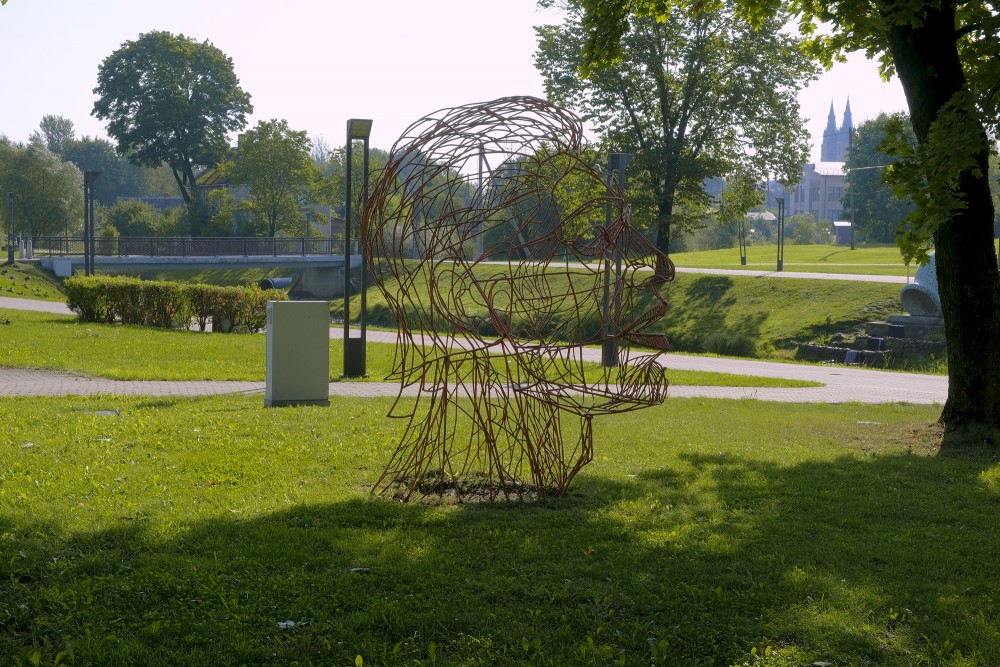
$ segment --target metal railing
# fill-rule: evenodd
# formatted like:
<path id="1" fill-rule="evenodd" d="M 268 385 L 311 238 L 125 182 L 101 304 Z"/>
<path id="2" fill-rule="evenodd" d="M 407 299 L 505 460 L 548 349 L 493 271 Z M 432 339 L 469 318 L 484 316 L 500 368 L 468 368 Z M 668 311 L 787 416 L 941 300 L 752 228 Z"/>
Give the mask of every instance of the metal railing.
<path id="1" fill-rule="evenodd" d="M 172 257 L 269 256 L 342 255 L 344 251 L 344 238 L 265 237 L 138 237 L 96 238 L 94 245 L 95 256 L 115 257 Z M 83 255 L 85 251 L 83 237 L 39 237 L 34 244 L 34 256 L 64 256 Z M 358 251 L 352 247 L 352 254 Z"/>

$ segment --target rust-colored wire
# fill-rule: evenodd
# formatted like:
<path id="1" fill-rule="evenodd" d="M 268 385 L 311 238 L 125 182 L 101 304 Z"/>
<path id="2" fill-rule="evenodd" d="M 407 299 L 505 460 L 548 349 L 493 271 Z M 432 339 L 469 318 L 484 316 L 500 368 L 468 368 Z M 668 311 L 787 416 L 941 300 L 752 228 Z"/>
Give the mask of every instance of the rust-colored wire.
<path id="1" fill-rule="evenodd" d="M 512 97 L 437 111 L 412 124 L 394 145 L 387 165 L 379 174 L 364 212 L 362 236 L 374 280 L 398 322 L 398 344 L 393 378 L 419 391 L 415 402 L 398 400 L 389 415 L 408 420 L 404 435 L 374 489 L 408 499 L 414 493 L 453 492 L 489 496 L 531 493 L 564 494 L 573 478 L 593 456 L 592 417 L 662 403 L 668 384 L 654 353 L 632 352 L 632 343 L 665 351 L 666 337 L 643 331 L 666 311 L 657 286 L 674 278 L 673 266 L 630 222 L 627 203 L 616 181 L 606 178 L 585 160 L 581 121 L 572 113 L 538 98 Z M 600 344 L 617 340 L 619 366 L 605 369 L 601 378 L 585 377 L 583 346 Z"/>

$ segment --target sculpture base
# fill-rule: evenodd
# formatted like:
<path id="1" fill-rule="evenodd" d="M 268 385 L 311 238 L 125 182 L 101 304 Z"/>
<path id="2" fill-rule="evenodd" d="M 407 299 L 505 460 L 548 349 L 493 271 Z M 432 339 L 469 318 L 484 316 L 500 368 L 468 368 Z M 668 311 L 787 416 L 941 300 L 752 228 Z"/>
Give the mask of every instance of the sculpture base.
<path id="1" fill-rule="evenodd" d="M 940 340 L 944 338 L 944 318 L 937 317 L 904 315 L 890 315 L 886 321 L 866 323 L 866 332 L 870 337 L 885 338 L 893 338 L 917 340 Z"/>

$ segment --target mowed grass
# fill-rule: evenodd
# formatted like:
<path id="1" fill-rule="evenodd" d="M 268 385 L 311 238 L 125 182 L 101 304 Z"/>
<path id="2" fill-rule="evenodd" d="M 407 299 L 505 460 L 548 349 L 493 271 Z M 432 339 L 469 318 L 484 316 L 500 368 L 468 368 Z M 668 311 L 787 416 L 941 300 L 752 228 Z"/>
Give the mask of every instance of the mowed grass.
<path id="1" fill-rule="evenodd" d="M 20 298 L 47 301 L 65 301 L 65 296 L 61 290 L 61 282 L 51 274 L 39 268 L 34 264 L 16 262 L 12 265 L 3 264 L 0 268 L 0 297 Z"/>
<path id="2" fill-rule="evenodd" d="M 883 320 L 890 314 L 901 312 L 900 285 L 850 281 L 770 278 L 734 275 L 706 275 L 679 273 L 674 281 L 660 288 L 670 308 L 665 315 L 648 330 L 667 334 L 674 352 L 706 352 L 706 342 L 711 336 L 725 333 L 743 336 L 753 341 L 759 357 L 788 359 L 794 355 L 794 341 L 812 341 L 839 332 L 851 333 L 860 330 L 867 321 Z M 395 326 L 395 316 L 378 289 L 369 291 L 367 302 L 370 323 L 380 326 Z M 485 308 L 474 302 L 470 290 L 464 290 L 462 312 L 489 321 Z M 425 282 L 417 278 L 407 286 L 413 303 L 430 303 Z M 555 271 L 547 285 L 554 294 L 569 293 L 568 278 Z M 476 276 L 483 281 L 504 268 L 493 265 L 476 267 Z M 647 292 L 636 299 L 637 312 L 648 308 L 651 300 Z M 351 300 L 352 321 L 360 315 L 360 296 Z M 442 293 L 448 292 L 450 276 L 439 276 L 438 287 Z M 394 281 L 387 281 L 385 287 L 390 294 L 398 294 L 401 287 Z M 600 327 L 595 317 L 590 325 L 595 332 Z M 506 304 L 498 303 L 497 308 L 502 311 Z"/>
<path id="3" fill-rule="evenodd" d="M 1000 584 L 995 561 L 1000 549 L 1000 465 L 995 457 L 940 456 L 935 449 L 937 408 L 927 406 L 789 405 L 751 401 L 669 400 L 661 407 L 595 420 L 595 456 L 563 499 L 489 504 L 398 504 L 368 494 L 400 435 L 401 423 L 385 417 L 393 401 L 334 398 L 329 408 L 264 409 L 258 395 L 188 399 L 100 397 L 0 398 L 0 652 L 7 664 L 236 665 L 778 665 L 983 666 L 1000 664 Z"/>
<path id="4" fill-rule="evenodd" d="M 898 246 L 880 246 L 864 247 L 858 246 L 852 251 L 849 246 L 819 245 L 795 245 L 786 243 L 784 247 L 783 270 L 793 272 L 828 273 L 841 273 L 871 275 L 913 276 L 917 265 L 906 267 Z M 776 271 L 777 245 L 749 245 L 747 249 L 747 265 L 741 265 L 739 248 L 731 248 L 718 250 L 674 253 L 670 256 L 678 267 L 757 270 Z"/>
<path id="5" fill-rule="evenodd" d="M 0 308 L 0 367 L 47 369 L 120 380 L 225 380 L 264 381 L 266 364 L 266 337 L 262 335 L 209 333 L 78 322 L 75 317 Z M 671 382 L 680 385 L 765 387 L 809 387 L 818 383 L 782 379 L 695 371 L 671 371 L 667 374 Z M 383 381 L 391 374 L 395 353 L 395 344 L 368 342 L 367 347 L 367 377 L 350 379 L 354 381 Z M 343 345 L 341 340 L 331 339 L 329 356 L 331 381 L 343 380 Z M 596 379 L 601 370 L 599 364 L 588 364 L 588 378 Z"/>

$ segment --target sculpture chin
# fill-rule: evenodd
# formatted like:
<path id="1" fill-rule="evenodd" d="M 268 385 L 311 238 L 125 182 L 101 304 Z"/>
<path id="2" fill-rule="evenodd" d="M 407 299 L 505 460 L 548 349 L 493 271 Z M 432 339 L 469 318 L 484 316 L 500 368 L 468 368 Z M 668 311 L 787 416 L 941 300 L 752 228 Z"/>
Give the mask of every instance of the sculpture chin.
<path id="1" fill-rule="evenodd" d="M 516 393 L 555 405 L 561 409 L 584 416 L 595 416 L 642 408 L 661 404 L 666 399 L 668 384 L 664 369 L 657 361 L 657 354 L 631 355 L 627 365 L 605 369 L 603 378 L 599 381 L 570 383 L 547 380 L 513 385 L 512 389 Z"/>

